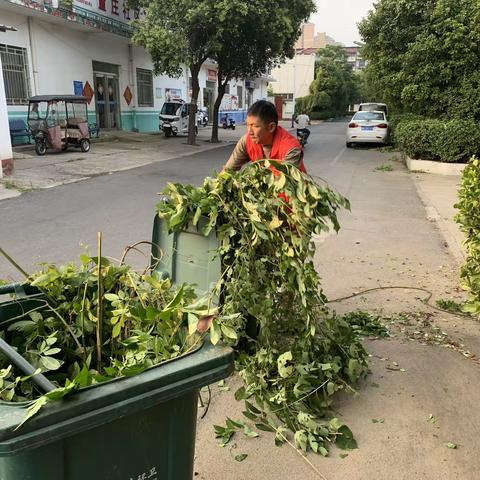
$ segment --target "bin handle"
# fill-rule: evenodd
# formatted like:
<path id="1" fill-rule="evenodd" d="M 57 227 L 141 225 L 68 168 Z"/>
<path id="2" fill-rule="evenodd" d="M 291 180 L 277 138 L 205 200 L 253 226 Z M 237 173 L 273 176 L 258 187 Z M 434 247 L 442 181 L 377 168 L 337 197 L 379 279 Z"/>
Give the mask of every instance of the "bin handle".
<path id="1" fill-rule="evenodd" d="M 22 297 L 26 296 L 26 294 L 22 283 L 14 283 L 12 284 L 0 285 L 0 295 L 9 294 L 15 293 L 17 296 Z"/>
<path id="2" fill-rule="evenodd" d="M 44 392 L 47 393 L 52 390 L 56 388 L 54 384 L 49 381 L 43 374 L 39 373 L 35 374 L 36 370 L 31 364 L 20 355 L 17 351 L 1 338 L 0 339 L 0 351 L 17 367 L 24 373 L 27 375 L 31 375 L 32 382 Z"/>

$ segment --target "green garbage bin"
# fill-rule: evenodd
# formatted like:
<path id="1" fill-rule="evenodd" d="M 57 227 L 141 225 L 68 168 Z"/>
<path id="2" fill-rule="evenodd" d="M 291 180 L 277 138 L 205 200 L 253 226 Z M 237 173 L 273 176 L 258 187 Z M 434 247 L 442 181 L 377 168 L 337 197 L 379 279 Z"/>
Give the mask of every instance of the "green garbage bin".
<path id="1" fill-rule="evenodd" d="M 221 259 L 217 253 L 218 243 L 215 230 L 211 231 L 207 237 L 201 232 L 209 220 L 205 217 L 200 217 L 197 226 L 191 226 L 182 231 L 169 234 L 166 222 L 157 215 L 154 219 L 152 241 L 152 269 L 163 276 L 171 279 L 174 283 L 179 285 L 186 283 L 195 285 L 197 295 L 210 294 L 213 290 L 221 275 Z M 218 302 L 218 297 L 213 300 Z"/>
<path id="2" fill-rule="evenodd" d="M 47 405 L 40 412 L 18 429 L 26 413 L 27 404 L 0 402 L 0 480 L 192 480 L 193 469 L 198 392 L 201 387 L 219 381 L 233 372 L 233 352 L 230 348 L 212 345 L 207 342 L 198 351 L 150 369 L 136 376 L 118 379 L 83 389 L 62 400 Z M 0 331 L 6 329 L 11 322 L 24 312 L 41 305 L 41 295 L 30 294 L 12 301 L 0 303 Z"/>

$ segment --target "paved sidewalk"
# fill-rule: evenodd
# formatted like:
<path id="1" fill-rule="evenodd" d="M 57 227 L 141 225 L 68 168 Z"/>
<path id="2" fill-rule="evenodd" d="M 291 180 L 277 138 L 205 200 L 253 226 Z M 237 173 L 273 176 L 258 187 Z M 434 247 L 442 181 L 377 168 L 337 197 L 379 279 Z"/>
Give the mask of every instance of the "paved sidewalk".
<path id="1" fill-rule="evenodd" d="M 454 218 L 458 211 L 453 207 L 458 200 L 458 192 L 461 182 L 461 176 L 443 175 L 420 173 L 414 173 L 414 182 L 420 197 L 425 206 L 427 213 L 427 218 L 436 223 L 444 238 L 450 252 L 460 264 L 464 264 L 466 253 L 463 244 L 464 236 Z"/>

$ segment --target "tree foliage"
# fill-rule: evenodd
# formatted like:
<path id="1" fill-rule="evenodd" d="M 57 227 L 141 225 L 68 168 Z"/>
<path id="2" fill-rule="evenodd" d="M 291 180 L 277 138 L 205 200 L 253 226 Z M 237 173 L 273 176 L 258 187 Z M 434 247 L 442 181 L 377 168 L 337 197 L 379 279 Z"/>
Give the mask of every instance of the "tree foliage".
<path id="1" fill-rule="evenodd" d="M 222 21 L 234 15 L 235 9 L 240 0 L 223 0 L 219 1 L 205 0 L 180 0 L 173 2 L 166 0 L 131 0 L 131 5 L 140 5 L 145 8 L 146 14 L 144 18 L 134 23 L 135 31 L 133 39 L 136 43 L 144 47 L 151 55 L 155 73 L 178 77 L 183 73 L 183 64 L 189 67 L 192 80 L 192 91 L 191 100 L 193 104 L 197 103 L 199 91 L 199 82 L 198 77 L 202 64 L 215 53 L 218 48 L 228 22 Z M 192 108 L 190 112 L 189 123 L 189 144 L 195 143 L 195 116 Z"/>
<path id="2" fill-rule="evenodd" d="M 377 95 L 376 100 L 383 100 L 396 110 L 407 111 L 428 116 L 464 116 L 480 120 L 480 2 L 468 0 L 380 0 L 375 7 L 361 23 L 359 29 L 365 43 L 363 50 L 364 58 L 368 61 L 367 76 L 371 88 Z"/>
<path id="3" fill-rule="evenodd" d="M 272 67 L 281 63 L 288 57 L 294 57 L 294 45 L 300 33 L 300 26 L 315 11 L 315 4 L 313 0 L 283 0 L 273 3 L 267 0 L 237 0 L 238 6 L 235 10 L 233 17 L 226 19 L 228 28 L 222 29 L 224 34 L 213 57 L 218 62 L 218 93 L 214 109 L 212 141 L 218 141 L 218 111 L 228 82 L 234 78 L 241 78 L 256 77 L 268 71 Z"/>
<path id="4" fill-rule="evenodd" d="M 329 46 L 319 50 L 316 65 L 315 79 L 310 86 L 310 93 L 308 96 L 298 99 L 296 108 L 297 112 L 304 111 L 309 113 L 318 112 L 324 113 L 327 116 L 335 116 L 343 114 L 348 108 L 349 105 L 358 99 L 358 81 L 350 65 L 348 64 L 345 51 L 341 46 Z"/>

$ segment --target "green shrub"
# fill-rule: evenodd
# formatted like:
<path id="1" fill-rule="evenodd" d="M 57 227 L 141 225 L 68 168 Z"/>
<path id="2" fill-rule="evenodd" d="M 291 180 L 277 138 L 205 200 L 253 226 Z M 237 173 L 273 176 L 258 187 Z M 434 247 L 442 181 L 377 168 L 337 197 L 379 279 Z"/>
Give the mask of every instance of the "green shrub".
<path id="1" fill-rule="evenodd" d="M 457 163 L 466 161 L 474 155 L 480 153 L 480 127 L 473 121 L 456 119 L 446 121 L 426 118 L 424 119 L 403 120 L 395 128 L 395 139 L 397 147 L 404 151 L 410 158 Z"/>
<path id="2" fill-rule="evenodd" d="M 466 235 L 465 243 L 467 251 L 467 259 L 465 264 L 462 268 L 461 275 L 463 286 L 469 293 L 469 298 L 462 310 L 478 315 L 480 314 L 480 201 L 480 162 L 478 158 L 473 157 L 464 170 L 462 178 L 462 183 L 459 192 L 459 202 L 454 206 L 460 211 L 454 219 L 460 224 L 462 232 Z"/>

